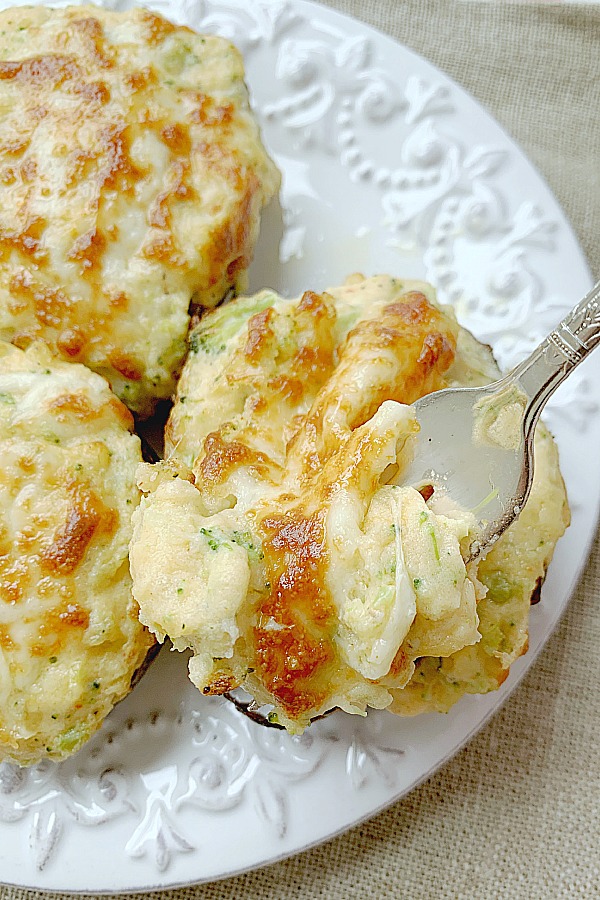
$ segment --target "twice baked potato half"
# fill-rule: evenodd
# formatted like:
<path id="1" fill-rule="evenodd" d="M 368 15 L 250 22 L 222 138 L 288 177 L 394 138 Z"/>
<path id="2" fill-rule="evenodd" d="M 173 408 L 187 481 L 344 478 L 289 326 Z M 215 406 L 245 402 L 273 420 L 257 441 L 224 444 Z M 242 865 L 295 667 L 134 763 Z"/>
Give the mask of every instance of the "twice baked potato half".
<path id="1" fill-rule="evenodd" d="M 243 283 L 258 233 L 261 208 L 278 190 L 279 174 L 266 153 L 249 102 L 241 56 L 229 42 L 217 36 L 197 34 L 141 7 L 119 13 L 92 6 L 54 8 L 34 6 L 0 10 L 0 338 L 24 347 L 37 338 L 45 340 L 64 359 L 83 363 L 105 376 L 118 396 L 139 416 L 149 416 L 157 400 L 171 397 L 185 352 L 190 308 L 215 306 L 231 288 Z"/>
<path id="2" fill-rule="evenodd" d="M 0 758 L 27 765 L 45 758 L 60 760 L 80 748 L 117 702 L 128 693 L 156 642 L 138 620 L 138 607 L 132 595 L 128 558 L 132 513 L 140 501 L 134 475 L 141 460 L 139 439 L 133 434 L 133 416 L 111 392 L 105 380 L 83 366 L 56 360 L 45 346 L 37 343 L 24 351 L 0 341 L 0 625 Z"/>
<path id="3" fill-rule="evenodd" d="M 280 724 L 295 732 L 332 707 L 363 715 L 368 706 L 404 713 L 447 708 L 465 692 L 493 690 L 503 680 L 513 659 L 526 649 L 529 602 L 569 517 L 554 444 L 542 425 L 538 433 L 536 481 L 526 510 L 483 561 L 465 564 L 476 518 L 436 491 L 421 493 L 401 480 L 417 424 L 410 404 L 424 393 L 449 385 L 476 385 L 495 379 L 497 371 L 490 351 L 458 325 L 451 311 L 438 306 L 432 286 L 383 276 L 367 279 L 357 275 L 341 286 L 288 301 L 269 291 L 234 301 L 204 316 L 191 335 L 190 350 L 166 432 L 166 462 L 141 468 L 139 481 L 145 496 L 135 514 L 130 564 L 142 621 L 162 640 L 168 635 L 177 649 L 191 648 L 190 678 L 204 694 L 221 693 L 242 685 Z"/>

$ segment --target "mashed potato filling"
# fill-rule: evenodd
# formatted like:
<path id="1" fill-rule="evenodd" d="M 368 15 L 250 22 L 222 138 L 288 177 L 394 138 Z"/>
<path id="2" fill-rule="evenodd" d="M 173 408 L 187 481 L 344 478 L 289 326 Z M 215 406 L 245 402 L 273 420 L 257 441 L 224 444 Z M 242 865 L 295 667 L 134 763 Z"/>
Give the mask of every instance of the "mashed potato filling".
<path id="1" fill-rule="evenodd" d="M 235 301 L 203 317 L 191 336 L 190 351 L 166 431 L 166 462 L 141 468 L 138 481 L 145 495 L 135 516 L 130 558 L 135 592 L 143 621 L 162 641 L 168 634 L 177 649 L 191 648 L 190 678 L 204 694 L 222 693 L 242 685 L 280 723 L 295 733 L 332 707 L 363 715 L 369 706 L 416 712 L 417 695 L 424 697 L 422 708 L 444 708 L 441 698 L 453 680 L 452 701 L 471 688 L 459 674 L 470 672 L 477 690 L 492 690 L 524 646 L 522 638 L 529 598 L 567 518 L 564 488 L 554 459 L 542 473 L 555 514 L 553 534 L 545 533 L 543 552 L 536 545 L 536 511 L 531 516 L 521 589 L 513 586 L 510 556 L 489 572 L 478 562 L 466 564 L 476 518 L 434 492 L 402 483 L 418 425 L 410 404 L 425 393 L 453 384 L 476 384 L 494 379 L 496 372 L 488 352 L 457 325 L 450 311 L 438 308 L 431 286 L 379 276 L 371 279 L 355 278 L 320 295 L 309 291 L 297 300 L 286 300 L 269 291 Z M 488 596 L 502 593 L 493 580 L 505 587 L 513 632 Z M 509 532 L 493 549 L 500 552 Z"/>
<path id="2" fill-rule="evenodd" d="M 177 649 L 193 648 L 195 654 L 191 671 L 193 683 L 205 683 L 213 669 L 213 658 L 232 657 L 234 642 L 239 635 L 236 614 L 247 592 L 249 583 L 249 563 L 246 550 L 224 536 L 227 523 L 223 520 L 219 528 L 213 517 L 203 516 L 199 492 L 183 477 L 172 478 L 167 476 L 167 480 L 155 485 L 155 502 L 148 505 L 144 520 L 144 540 L 146 549 L 152 552 L 155 562 L 152 568 L 136 567 L 137 558 L 132 558 L 131 563 L 138 573 L 138 585 L 148 599 L 141 616 L 142 621 L 163 641 L 167 633 Z M 181 565 L 181 550 L 189 564 L 186 568 Z M 167 616 L 161 615 L 166 603 L 169 612 Z M 217 526 L 219 538 L 212 536 Z"/>
<path id="3" fill-rule="evenodd" d="M 26 766 L 47 758 L 59 760 L 76 751 L 99 727 L 114 705 L 128 693 L 154 641 L 138 620 L 138 608 L 132 596 L 128 559 L 132 511 L 140 500 L 134 477 L 141 458 L 139 439 L 133 433 L 133 417 L 110 390 L 105 380 L 82 366 L 57 360 L 41 342 L 23 351 L 0 340 L 0 648 L 0 757 Z"/>
<path id="4" fill-rule="evenodd" d="M 462 635 L 461 646 L 478 640 L 474 587 L 468 580 L 459 542 L 468 536 L 476 521 L 468 513 L 461 519 L 448 519 L 429 510 L 423 498 L 414 488 L 391 485 L 380 488 L 372 495 L 354 488 L 349 479 L 335 495 L 327 514 L 327 539 L 329 554 L 327 585 L 338 611 L 340 625 L 337 639 L 343 656 L 349 665 L 366 678 L 375 680 L 387 674 L 418 613 L 427 619 L 438 620 L 457 610 L 467 612 L 472 633 Z M 393 447 L 405 427 L 405 437 L 414 432 L 416 425 L 412 409 L 386 401 L 368 424 L 371 429 L 370 443 L 380 446 L 387 438 L 392 454 L 377 458 L 384 467 L 395 461 L 401 469 L 401 459 L 393 454 Z M 368 471 L 365 454 L 354 462 L 363 479 Z"/>
<path id="5" fill-rule="evenodd" d="M 218 36 L 197 34 L 139 6 L 122 12 L 84 4 L 55 9 L 40 4 L 0 10 L 0 264 L 0 338 L 24 347 L 39 338 L 64 360 L 80 362 L 104 376 L 125 404 L 143 418 L 151 414 L 158 400 L 172 397 L 185 353 L 191 310 L 217 305 L 231 289 L 243 285 L 258 235 L 262 207 L 278 192 L 280 176 L 264 148 L 249 101 L 241 55 L 230 42 Z"/>
<path id="6" fill-rule="evenodd" d="M 426 616 L 440 618 L 446 613 L 442 604 L 432 611 L 427 598 L 440 586 L 451 593 L 445 605 L 453 611 L 462 607 L 461 589 L 467 574 L 460 554 L 459 537 L 468 535 L 468 527 L 427 512 L 427 534 L 434 528 L 444 557 L 451 557 L 450 583 L 441 585 L 438 569 L 444 569 L 439 553 L 423 545 L 410 534 L 411 518 L 405 511 L 416 505 L 419 516 L 426 507 L 421 495 L 411 487 L 377 486 L 383 473 L 396 464 L 417 427 L 411 407 L 387 400 L 370 420 L 355 430 L 351 439 L 312 480 L 309 494 L 325 498 L 319 506 L 322 524 L 322 546 L 312 553 L 323 560 L 318 573 L 323 594 L 327 596 L 337 623 L 331 634 L 341 661 L 360 676 L 374 680 L 387 673 L 419 610 Z M 177 649 L 191 648 L 195 653 L 190 663 L 190 679 L 203 690 L 210 681 L 215 660 L 231 659 L 241 631 L 237 619 L 251 593 L 258 605 L 270 596 L 268 543 L 265 524 L 286 516 L 289 523 L 300 508 L 308 519 L 310 504 L 302 503 L 302 484 L 292 477 L 285 478 L 277 491 L 272 484 L 256 504 L 252 495 L 241 491 L 235 507 L 208 514 L 191 470 L 172 462 L 143 467 L 139 483 L 146 496 L 137 515 L 130 560 L 138 594 L 145 597 L 140 619 L 163 641 L 167 633 Z M 263 614 L 258 628 L 266 634 L 294 630 L 279 608 Z M 431 571 L 431 587 L 419 594 L 410 570 Z M 289 564 L 284 575 L 294 578 L 294 566 Z M 299 549 L 301 558 L 309 543 L 310 535 Z M 238 485 L 241 472 L 236 470 L 234 482 Z M 153 566 L 144 565 L 150 554 Z"/>

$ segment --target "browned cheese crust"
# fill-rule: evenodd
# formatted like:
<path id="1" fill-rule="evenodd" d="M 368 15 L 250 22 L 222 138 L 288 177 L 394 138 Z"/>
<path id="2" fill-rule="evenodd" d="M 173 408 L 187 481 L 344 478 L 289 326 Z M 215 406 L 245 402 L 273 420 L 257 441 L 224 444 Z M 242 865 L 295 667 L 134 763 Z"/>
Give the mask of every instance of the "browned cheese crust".
<path id="1" fill-rule="evenodd" d="M 131 533 L 131 513 L 140 501 L 133 476 L 141 458 L 138 438 L 132 434 L 133 419 L 126 407 L 112 394 L 104 380 L 84 367 L 55 360 L 41 342 L 24 352 L 0 340 L 0 648 L 0 756 L 28 765 L 46 757 L 60 759 L 78 749 L 100 724 L 115 703 L 127 694 L 154 641 L 139 623 L 128 568 L 128 544 Z"/>
<path id="2" fill-rule="evenodd" d="M 141 620 L 162 640 L 168 634 L 177 649 L 191 648 L 190 677 L 202 692 L 214 695 L 242 685 L 286 727 L 295 732 L 332 707 L 363 714 L 367 707 L 389 708 L 401 714 L 447 709 L 465 693 L 491 691 L 505 678 L 511 662 L 526 649 L 529 600 L 568 521 L 568 509 L 554 442 L 541 425 L 536 439 L 536 479 L 526 509 L 483 561 L 464 564 L 477 519 L 434 488 L 421 492 L 403 483 L 402 473 L 417 425 L 410 404 L 421 395 L 449 385 L 477 385 L 494 379 L 497 371 L 489 351 L 457 324 L 450 310 L 438 307 L 431 285 L 379 276 L 367 279 L 355 275 L 344 285 L 288 301 L 268 291 L 227 304 L 205 315 L 190 336 L 190 349 L 166 433 L 167 462 L 140 470 L 139 482 L 145 495 L 135 515 L 130 561 Z"/>
<path id="3" fill-rule="evenodd" d="M 0 337 L 22 347 L 41 337 L 66 360 L 83 362 L 106 377 L 123 401 L 142 416 L 150 413 L 156 399 L 170 396 L 185 349 L 189 306 L 213 306 L 242 278 L 252 256 L 262 206 L 278 189 L 278 174 L 264 150 L 248 102 L 242 61 L 237 51 L 223 38 L 199 35 L 140 8 L 119 14 L 88 6 L 56 10 L 34 7 L 0 11 Z"/>

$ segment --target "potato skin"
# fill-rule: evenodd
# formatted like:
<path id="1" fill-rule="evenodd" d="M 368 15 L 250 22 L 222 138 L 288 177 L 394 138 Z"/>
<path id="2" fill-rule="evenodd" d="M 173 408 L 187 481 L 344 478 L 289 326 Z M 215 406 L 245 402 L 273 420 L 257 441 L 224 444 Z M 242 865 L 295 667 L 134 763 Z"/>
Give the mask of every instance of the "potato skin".
<path id="1" fill-rule="evenodd" d="M 45 758 L 63 759 L 81 747 L 117 702 L 126 695 L 148 661 L 155 641 L 139 622 L 128 566 L 128 544 L 131 532 L 131 514 L 139 502 L 134 473 L 141 459 L 139 440 L 132 432 L 132 415 L 112 393 L 104 379 L 80 365 L 58 361 L 42 343 L 33 345 L 25 351 L 0 341 L 0 650 L 0 757 L 28 766 Z"/>
<path id="2" fill-rule="evenodd" d="M 141 8 L 119 13 L 87 6 L 56 9 L 40 6 L 0 11 L 0 338 L 23 346 L 40 337 L 65 359 L 84 363 L 106 377 L 119 397 L 139 416 L 149 416 L 156 401 L 174 393 L 175 378 L 185 353 L 190 307 L 213 306 L 244 279 L 258 233 L 260 209 L 278 189 L 279 175 L 265 152 L 249 105 L 241 56 L 229 42 L 216 36 L 200 35 Z"/>

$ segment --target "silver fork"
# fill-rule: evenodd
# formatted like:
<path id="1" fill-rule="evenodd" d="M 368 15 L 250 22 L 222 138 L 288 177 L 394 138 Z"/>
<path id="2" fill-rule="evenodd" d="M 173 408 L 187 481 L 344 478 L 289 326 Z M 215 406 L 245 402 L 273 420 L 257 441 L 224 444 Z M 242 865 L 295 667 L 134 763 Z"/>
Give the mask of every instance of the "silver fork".
<path id="1" fill-rule="evenodd" d="M 402 483 L 418 486 L 430 484 L 441 488 L 457 504 L 474 512 L 479 522 L 478 532 L 470 547 L 470 559 L 474 559 L 493 544 L 520 513 L 528 497 L 533 477 L 533 436 L 541 411 L 552 394 L 574 369 L 600 342 L 600 281 L 592 289 L 526 359 L 499 380 L 487 386 L 472 388 L 450 388 L 427 395 L 415 403 L 414 407 L 420 427 L 412 463 L 401 475 Z"/>

